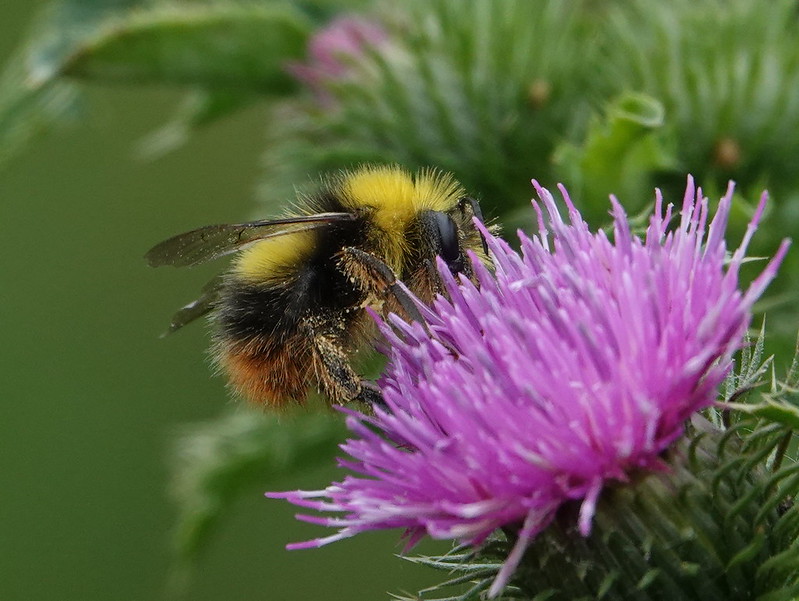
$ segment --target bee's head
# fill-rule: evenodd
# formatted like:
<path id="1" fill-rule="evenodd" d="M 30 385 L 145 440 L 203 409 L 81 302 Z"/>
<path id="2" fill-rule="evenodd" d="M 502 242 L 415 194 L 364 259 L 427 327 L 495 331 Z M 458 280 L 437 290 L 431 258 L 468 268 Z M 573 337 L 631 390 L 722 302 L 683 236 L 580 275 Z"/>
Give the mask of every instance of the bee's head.
<path id="1" fill-rule="evenodd" d="M 452 209 L 446 212 L 430 210 L 421 212 L 418 224 L 422 231 L 423 253 L 427 260 L 439 255 L 453 274 L 463 273 L 471 277 L 471 267 L 467 254 L 470 249 L 486 261 L 488 254 L 485 240 L 482 235 L 476 228 L 473 222 L 474 216 L 482 220 L 482 216 L 478 203 L 470 197 L 462 197 Z"/>
<path id="2" fill-rule="evenodd" d="M 471 277 L 471 267 L 467 254 L 470 249 L 487 260 L 485 244 L 473 223 L 473 217 L 482 218 L 476 201 L 466 196 L 463 188 L 452 175 L 433 169 L 423 169 L 413 174 L 397 166 L 366 166 L 352 172 L 345 172 L 335 183 L 335 189 L 345 208 L 363 216 L 362 222 L 368 226 L 368 247 L 401 277 L 429 282 L 435 271 L 435 257 L 440 256 L 454 273 L 463 273 Z"/>

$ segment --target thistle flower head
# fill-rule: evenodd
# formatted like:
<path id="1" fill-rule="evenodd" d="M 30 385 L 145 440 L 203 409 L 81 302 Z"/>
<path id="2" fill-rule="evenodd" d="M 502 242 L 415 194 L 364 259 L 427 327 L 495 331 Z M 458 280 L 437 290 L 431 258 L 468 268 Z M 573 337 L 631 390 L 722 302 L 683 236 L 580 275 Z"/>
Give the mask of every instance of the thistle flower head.
<path id="1" fill-rule="evenodd" d="M 350 456 L 340 464 L 354 473 L 322 490 L 270 494 L 316 510 L 343 514 L 337 517 L 299 517 L 340 530 L 332 536 L 298 544 L 294 548 L 318 546 L 372 529 L 404 528 L 411 545 L 425 535 L 478 545 L 497 528 L 513 529 L 517 541 L 489 593 L 496 596 L 505 585 L 531 540 L 552 521 L 561 505 L 579 502 L 579 530 L 588 536 L 598 496 L 609 483 L 625 483 L 637 472 L 666 469 L 660 454 L 681 435 L 686 417 L 712 403 L 750 320 L 752 305 L 773 277 L 787 249 L 787 241 L 745 292 L 738 287 L 739 268 L 765 205 L 764 195 L 740 246 L 727 258 L 724 236 L 732 195 L 731 185 L 711 221 L 707 201 L 690 179 L 677 225 L 671 230 L 672 205 L 664 208 L 660 193 L 644 239 L 632 234 L 621 206 L 613 199 L 613 241 L 601 231 L 593 234 L 561 187 L 570 218 L 564 221 L 551 194 L 534 182 L 540 201 L 535 204 L 540 233 L 531 238 L 520 232 L 521 255 L 483 229 L 494 261 L 494 273 L 475 260 L 478 285 L 464 279 L 457 281 L 442 268 L 447 294 L 425 310 L 427 324 L 408 324 L 395 317 L 380 326 L 390 345 L 389 364 L 381 383 L 386 405 L 370 416 L 348 410 L 348 426 L 355 436 L 341 447 Z"/>
<path id="2" fill-rule="evenodd" d="M 387 33 L 378 23 L 359 17 L 346 16 L 337 18 L 313 36 L 308 47 L 308 60 L 304 63 L 291 63 L 288 70 L 300 81 L 308 86 L 323 106 L 331 107 L 335 102 L 327 87 L 332 82 L 349 80 L 353 71 L 352 61 L 358 58 L 370 47 L 376 47 L 387 39 Z"/>

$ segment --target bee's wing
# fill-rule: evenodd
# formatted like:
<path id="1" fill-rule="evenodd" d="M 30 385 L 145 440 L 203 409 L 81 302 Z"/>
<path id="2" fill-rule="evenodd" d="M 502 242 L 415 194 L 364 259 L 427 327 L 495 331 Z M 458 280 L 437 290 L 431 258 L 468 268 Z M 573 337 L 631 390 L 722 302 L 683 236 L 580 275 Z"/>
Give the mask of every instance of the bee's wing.
<path id="1" fill-rule="evenodd" d="M 199 297 L 178 310 L 172 317 L 169 327 L 162 337 L 169 335 L 181 328 L 185 325 L 203 316 L 211 311 L 216 304 L 219 298 L 223 283 L 223 275 L 218 275 L 207 283 L 202 289 Z"/>
<path id="2" fill-rule="evenodd" d="M 197 265 L 237 251 L 243 246 L 252 242 L 273 237 L 315 229 L 337 222 L 354 220 L 355 216 L 350 213 L 332 212 L 312 215 L 303 215 L 280 219 L 262 220 L 245 223 L 206 226 L 170 238 L 153 247 L 146 253 L 145 258 L 151 266 L 171 265 L 176 267 Z"/>

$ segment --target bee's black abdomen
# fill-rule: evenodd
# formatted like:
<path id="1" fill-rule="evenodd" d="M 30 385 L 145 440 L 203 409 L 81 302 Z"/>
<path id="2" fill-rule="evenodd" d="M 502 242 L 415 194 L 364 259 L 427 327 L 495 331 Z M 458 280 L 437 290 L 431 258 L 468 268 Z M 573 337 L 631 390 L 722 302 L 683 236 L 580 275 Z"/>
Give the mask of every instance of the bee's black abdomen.
<path id="1" fill-rule="evenodd" d="M 362 293 L 352 285 L 340 270 L 338 264 L 338 254 L 342 247 L 360 242 L 361 230 L 357 221 L 345 227 L 339 226 L 316 232 L 312 253 L 298 262 L 282 266 L 279 278 L 268 278 L 261 282 L 245 281 L 233 272 L 228 276 L 222 291 L 222 298 L 215 316 L 219 336 L 238 341 L 270 338 L 273 345 L 296 335 L 304 320 L 340 314 L 342 310 L 358 305 L 362 300 Z"/>

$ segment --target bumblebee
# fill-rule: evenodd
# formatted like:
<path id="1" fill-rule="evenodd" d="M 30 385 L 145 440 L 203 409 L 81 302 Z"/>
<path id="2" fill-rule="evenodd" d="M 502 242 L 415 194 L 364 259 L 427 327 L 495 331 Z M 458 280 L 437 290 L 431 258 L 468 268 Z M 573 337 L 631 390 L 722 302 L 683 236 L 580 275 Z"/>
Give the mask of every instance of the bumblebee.
<path id="1" fill-rule="evenodd" d="M 379 391 L 357 375 L 350 362 L 357 349 L 375 336 L 376 327 L 364 308 L 370 307 L 385 317 L 391 311 L 411 319 L 420 319 L 416 305 L 397 283 L 401 279 L 418 298 L 429 303 L 442 286 L 434 259 L 439 255 L 452 272 L 473 276 L 467 249 L 488 261 L 486 245 L 472 218 L 482 218 L 478 204 L 451 175 L 427 168 L 413 174 L 397 166 L 367 166 L 328 177 L 316 193 L 299 197 L 293 213 L 281 218 L 244 223 L 206 226 L 171 238 L 153 247 L 145 256 L 150 265 L 192 266 L 236 252 L 229 270 L 208 283 L 197 300 L 180 309 L 171 320 L 170 333 L 208 313 L 214 330 L 212 352 L 218 366 L 227 374 L 231 387 L 244 398 L 274 409 L 304 400 L 310 388 L 317 388 L 335 405 L 353 401 L 380 402 Z"/>

